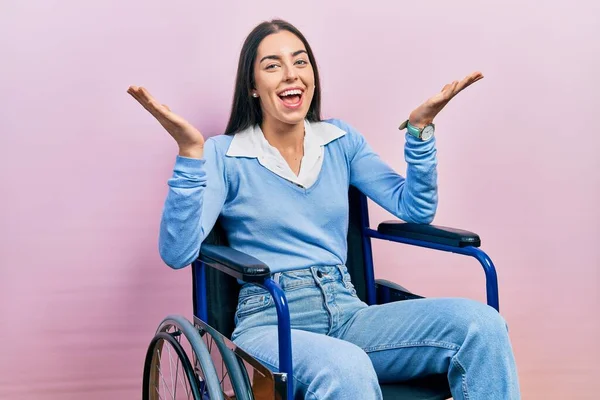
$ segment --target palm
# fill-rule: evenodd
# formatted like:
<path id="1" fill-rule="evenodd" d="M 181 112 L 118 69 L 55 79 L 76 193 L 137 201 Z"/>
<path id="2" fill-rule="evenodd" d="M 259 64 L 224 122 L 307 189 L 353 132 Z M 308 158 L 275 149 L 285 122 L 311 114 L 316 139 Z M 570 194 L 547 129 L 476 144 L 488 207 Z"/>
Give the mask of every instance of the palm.
<path id="1" fill-rule="evenodd" d="M 143 87 L 130 86 L 127 92 L 139 102 L 146 110 L 151 113 L 176 141 L 181 148 L 186 148 L 196 146 L 202 146 L 204 142 L 204 138 L 200 132 L 188 122 L 180 116 L 172 112 L 168 106 L 160 103 Z"/>
<path id="2" fill-rule="evenodd" d="M 482 72 L 474 72 L 460 81 L 455 81 L 444 86 L 441 91 L 426 101 L 411 113 L 409 119 L 413 125 L 424 125 L 433 121 L 433 119 L 445 106 L 450 100 L 463 90 L 477 81 L 483 78 Z"/>

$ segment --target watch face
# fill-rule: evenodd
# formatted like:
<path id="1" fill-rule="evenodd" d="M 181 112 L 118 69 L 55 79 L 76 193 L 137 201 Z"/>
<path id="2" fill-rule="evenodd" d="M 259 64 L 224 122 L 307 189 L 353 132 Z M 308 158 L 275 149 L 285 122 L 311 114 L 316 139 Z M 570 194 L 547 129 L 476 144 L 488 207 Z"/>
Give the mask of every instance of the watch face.
<path id="1" fill-rule="evenodd" d="M 430 125 L 429 125 L 425 127 L 422 132 L 421 135 L 422 140 L 429 140 L 434 134 L 434 127 Z"/>

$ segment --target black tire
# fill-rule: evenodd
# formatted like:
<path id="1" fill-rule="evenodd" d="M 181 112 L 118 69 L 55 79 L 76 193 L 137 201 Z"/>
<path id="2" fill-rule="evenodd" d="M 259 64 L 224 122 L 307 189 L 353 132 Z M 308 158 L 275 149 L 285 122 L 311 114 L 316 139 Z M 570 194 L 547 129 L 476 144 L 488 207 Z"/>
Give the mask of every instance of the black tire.
<path id="1" fill-rule="evenodd" d="M 183 348 L 175 337 L 169 333 L 163 332 L 159 332 L 154 337 L 150 343 L 147 352 L 144 365 L 143 380 L 143 400 L 157 400 L 161 397 L 158 391 L 157 381 L 162 377 L 159 367 L 164 344 L 166 343 L 174 349 L 179 361 L 181 363 L 184 377 L 187 381 L 186 390 L 189 386 L 188 398 L 196 400 L 204 400 L 201 396 L 201 391 L 192 365 Z M 176 388 L 171 396 L 175 397 L 176 393 Z M 166 382 L 163 376 L 163 381 Z"/>

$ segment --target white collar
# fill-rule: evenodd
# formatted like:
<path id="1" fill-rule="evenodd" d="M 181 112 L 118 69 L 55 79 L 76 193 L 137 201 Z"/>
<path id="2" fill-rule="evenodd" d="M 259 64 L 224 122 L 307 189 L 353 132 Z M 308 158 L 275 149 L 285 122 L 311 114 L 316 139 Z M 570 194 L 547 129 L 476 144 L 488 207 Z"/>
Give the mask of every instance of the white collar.
<path id="1" fill-rule="evenodd" d="M 272 148 L 266 139 L 260 127 L 256 125 L 235 134 L 231 142 L 226 155 L 232 157 L 260 158 L 270 153 Z M 346 132 L 332 124 L 320 122 L 311 122 L 304 120 L 305 130 L 305 134 L 304 143 L 305 149 L 320 146 L 324 146 L 336 139 L 345 135 Z"/>

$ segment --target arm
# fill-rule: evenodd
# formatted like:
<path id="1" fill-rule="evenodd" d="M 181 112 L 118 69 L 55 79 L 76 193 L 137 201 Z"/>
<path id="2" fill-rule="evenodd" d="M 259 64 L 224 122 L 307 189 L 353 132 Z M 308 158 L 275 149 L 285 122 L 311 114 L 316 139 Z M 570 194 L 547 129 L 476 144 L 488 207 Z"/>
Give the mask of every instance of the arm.
<path id="1" fill-rule="evenodd" d="M 201 244 L 213 227 L 224 205 L 227 193 L 227 183 L 223 157 L 218 151 L 214 139 L 207 139 L 204 148 L 204 158 L 199 159 L 177 156 L 173 174 L 168 182 L 169 190 L 164 206 L 160 228 L 159 241 L 159 252 L 164 262 L 171 267 L 176 269 L 186 267 L 198 257 Z"/>
<path id="2" fill-rule="evenodd" d="M 410 135 L 406 134 L 405 158 L 408 165 L 406 179 L 395 173 L 392 169 L 385 165 L 366 143 L 363 137 L 351 127 L 347 127 L 346 131 L 350 133 L 353 147 L 350 151 L 350 183 L 356 187 L 377 203 L 397 217 L 405 221 L 423 224 L 428 224 L 432 222 L 437 208 L 437 165 L 435 145 L 435 138 L 425 142 L 415 138 Z M 418 128 L 422 128 L 433 121 L 436 115 L 443 109 L 452 98 L 467 87 L 483 78 L 481 72 L 474 72 L 460 81 L 455 81 L 444 86 L 441 91 L 426 101 L 411 112 L 409 116 L 410 123 Z"/>
<path id="3" fill-rule="evenodd" d="M 407 173 L 405 178 L 397 173 L 378 156 L 371 148 L 362 135 L 353 128 L 345 124 L 341 128 L 346 130 L 351 148 L 349 149 L 350 183 L 386 210 L 404 221 L 425 224 L 431 223 L 436 212 L 438 200 L 437 191 L 437 165 L 435 139 L 423 142 L 407 134 L 404 154 L 407 164 Z"/>

